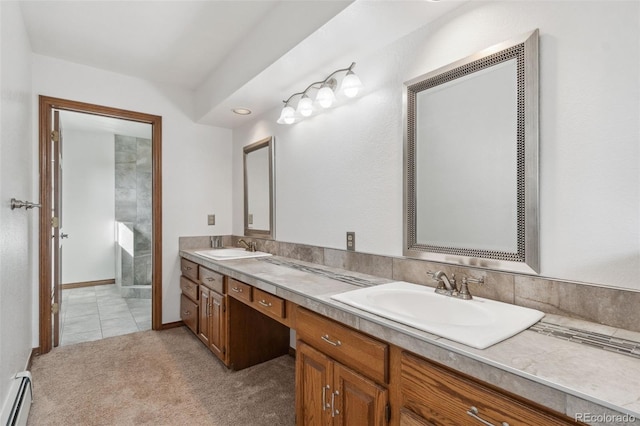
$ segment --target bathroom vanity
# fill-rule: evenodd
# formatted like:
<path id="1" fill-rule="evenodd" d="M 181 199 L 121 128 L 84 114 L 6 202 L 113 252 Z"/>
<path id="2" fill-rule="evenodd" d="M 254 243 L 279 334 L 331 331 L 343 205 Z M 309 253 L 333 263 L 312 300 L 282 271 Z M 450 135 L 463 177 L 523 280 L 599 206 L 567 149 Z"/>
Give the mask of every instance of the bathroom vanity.
<path id="1" fill-rule="evenodd" d="M 576 389 L 574 384 L 589 374 L 617 377 L 621 368 L 627 369 L 629 383 L 618 382 L 622 388 L 633 385 L 633 375 L 640 375 L 640 364 L 637 359 L 582 346 L 527 330 L 513 337 L 484 350 L 474 349 L 376 316 L 333 300 L 330 296 L 357 288 L 352 284 L 331 278 L 332 273 L 339 277 L 364 275 L 282 258 L 215 261 L 196 254 L 194 250 L 182 250 L 182 298 L 190 302 L 190 310 L 182 311 L 183 321 L 230 368 L 238 370 L 289 352 L 289 329 L 296 330 L 296 415 L 298 424 L 443 425 L 481 424 L 538 425 L 576 424 L 574 417 L 584 412 L 619 414 L 633 417 L 636 412 L 627 408 L 616 410 L 614 383 L 585 383 L 585 387 Z M 554 380 L 525 370 L 529 359 L 548 360 L 567 365 L 566 377 Z M 580 352 L 587 363 L 576 371 L 572 349 Z M 194 300 L 192 286 L 200 286 L 199 300 Z M 194 329 L 194 307 L 200 309 Z M 601 371 L 593 373 L 595 357 L 599 359 L 596 364 Z M 380 284 L 385 279 L 369 277 Z M 203 330 L 208 330 L 208 339 L 201 335 Z M 190 286 L 183 286 L 184 279 L 188 279 Z M 290 269 L 297 263 L 302 268 Z M 215 273 L 213 282 L 207 279 Z M 217 283 L 214 290 L 209 282 Z"/>

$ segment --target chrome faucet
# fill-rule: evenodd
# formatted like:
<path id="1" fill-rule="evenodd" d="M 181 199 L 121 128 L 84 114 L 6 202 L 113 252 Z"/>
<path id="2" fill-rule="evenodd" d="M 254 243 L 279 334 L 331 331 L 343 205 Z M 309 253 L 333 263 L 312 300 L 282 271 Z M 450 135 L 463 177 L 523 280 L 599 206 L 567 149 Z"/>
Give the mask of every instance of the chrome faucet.
<path id="1" fill-rule="evenodd" d="M 451 280 L 448 278 L 445 272 L 441 271 L 434 272 L 427 272 L 434 280 L 438 282 L 435 292 L 439 294 L 444 294 L 450 296 L 457 296 L 458 292 L 455 279 L 455 274 L 452 274 Z"/>
<path id="2" fill-rule="evenodd" d="M 240 244 L 244 245 L 246 251 L 253 252 L 257 251 L 256 250 L 256 242 L 250 241 L 252 242 L 247 242 L 243 239 L 240 239 L 238 242 L 239 246 Z"/>
<path id="3" fill-rule="evenodd" d="M 466 300 L 471 300 L 472 296 L 468 288 L 468 283 L 484 284 L 484 277 L 478 278 L 463 277 L 460 289 L 457 288 L 454 273 L 450 280 L 443 271 L 432 272 L 428 270 L 427 274 L 433 278 L 438 284 L 435 290 L 436 293 L 454 297 Z"/>

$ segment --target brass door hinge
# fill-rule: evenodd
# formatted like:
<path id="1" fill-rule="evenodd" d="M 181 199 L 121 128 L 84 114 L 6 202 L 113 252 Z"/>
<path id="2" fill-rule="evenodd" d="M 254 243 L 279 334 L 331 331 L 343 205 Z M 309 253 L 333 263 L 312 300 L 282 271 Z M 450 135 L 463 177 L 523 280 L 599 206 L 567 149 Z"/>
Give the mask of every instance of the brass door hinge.
<path id="1" fill-rule="evenodd" d="M 59 142 L 60 138 L 60 136 L 59 131 L 54 131 L 56 130 L 52 131 L 51 132 L 51 140 L 55 142 Z"/>
<path id="2" fill-rule="evenodd" d="M 51 218 L 51 226 L 54 228 L 58 228 L 59 226 L 59 218 L 54 216 L 54 217 Z"/>
<path id="3" fill-rule="evenodd" d="M 53 315 L 58 314 L 60 309 L 59 303 L 53 303 L 51 306 L 51 311 Z"/>

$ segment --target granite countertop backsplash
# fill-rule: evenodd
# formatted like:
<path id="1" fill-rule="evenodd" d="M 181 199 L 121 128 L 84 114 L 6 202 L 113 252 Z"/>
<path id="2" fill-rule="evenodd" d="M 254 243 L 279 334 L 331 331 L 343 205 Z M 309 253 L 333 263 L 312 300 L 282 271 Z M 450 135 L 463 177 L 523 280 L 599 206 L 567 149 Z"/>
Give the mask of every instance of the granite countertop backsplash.
<path id="1" fill-rule="evenodd" d="M 217 261 L 195 254 L 195 250 L 180 250 L 180 256 L 298 304 L 363 332 L 472 376 L 589 424 L 596 425 L 640 425 L 640 347 L 632 345 L 640 340 L 640 333 L 549 314 L 536 326 L 482 351 L 377 316 L 330 299 L 332 295 L 356 289 L 363 285 L 383 284 L 394 280 L 319 265 L 277 256 L 267 258 Z M 629 354 L 616 353 L 593 345 L 602 339 L 613 340 L 614 348 L 622 345 Z M 565 329 L 585 331 L 588 337 L 581 336 L 575 341 L 566 340 Z M 547 334 L 558 331 L 561 339 Z"/>

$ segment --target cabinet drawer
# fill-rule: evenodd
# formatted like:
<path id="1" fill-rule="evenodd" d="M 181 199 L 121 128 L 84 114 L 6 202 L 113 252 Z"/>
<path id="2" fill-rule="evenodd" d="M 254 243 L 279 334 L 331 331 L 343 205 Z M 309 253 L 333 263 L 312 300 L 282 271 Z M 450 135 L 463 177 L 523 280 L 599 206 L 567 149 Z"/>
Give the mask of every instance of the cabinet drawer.
<path id="1" fill-rule="evenodd" d="M 198 316 L 198 305 L 183 294 L 181 295 L 180 312 L 181 318 L 184 323 L 193 333 L 197 334 Z"/>
<path id="2" fill-rule="evenodd" d="M 281 298 L 271 294 L 255 288 L 253 290 L 253 305 L 256 309 L 260 311 L 264 311 L 272 314 L 280 318 L 285 318 L 285 301 Z"/>
<path id="3" fill-rule="evenodd" d="M 236 280 L 229 277 L 228 282 L 228 294 L 240 300 L 248 302 L 252 302 L 252 287 L 249 285 Z"/>
<path id="4" fill-rule="evenodd" d="M 297 336 L 302 340 L 333 358 L 380 383 L 388 383 L 388 360 L 389 346 L 363 334 L 305 309 L 299 308 L 297 314 Z"/>
<path id="5" fill-rule="evenodd" d="M 214 271 L 208 269 L 202 266 L 199 266 L 199 275 L 200 283 L 211 289 L 221 294 L 224 294 L 224 276 L 221 274 Z"/>
<path id="6" fill-rule="evenodd" d="M 198 281 L 198 265 L 195 263 L 181 257 L 181 269 L 182 275 L 186 276 L 194 281 Z"/>
<path id="7" fill-rule="evenodd" d="M 197 284 L 182 275 L 180 278 L 180 286 L 182 293 L 195 302 L 198 300 L 198 284 Z"/>
<path id="8" fill-rule="evenodd" d="M 548 426 L 577 424 L 567 417 L 558 413 L 554 414 L 539 410 L 521 400 L 513 398 L 494 389 L 407 353 L 403 353 L 401 364 L 401 397 L 404 406 L 428 421 L 438 425 L 461 425 L 482 423 L 478 418 L 490 423 L 500 425 L 504 422 L 510 425 L 527 426 L 543 425 Z"/>

